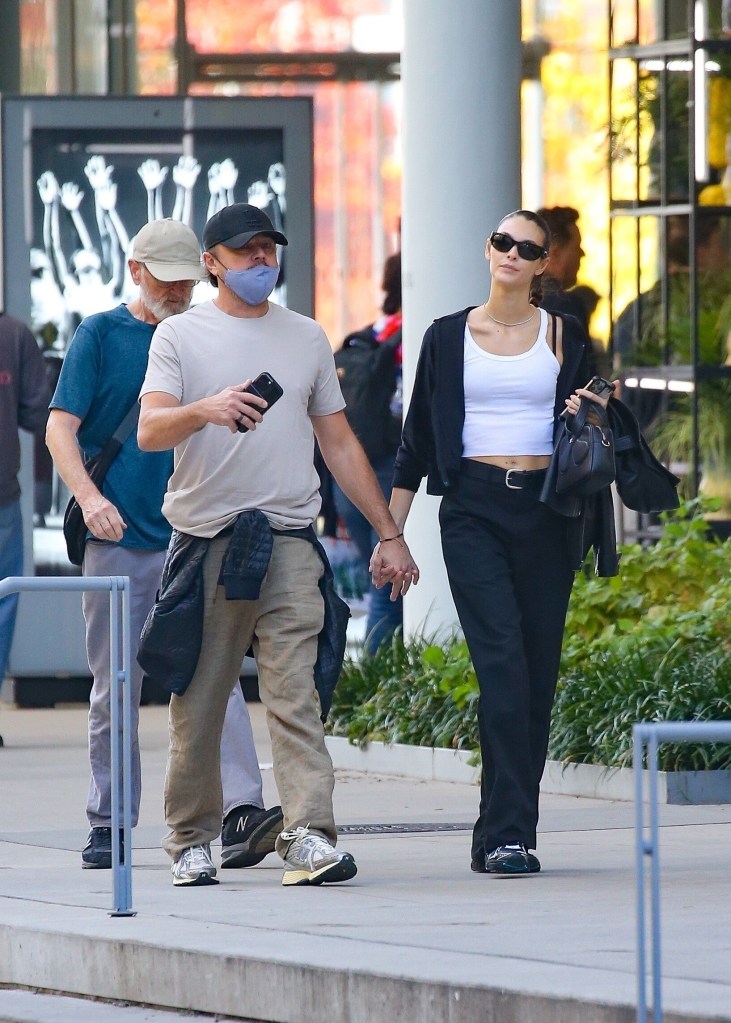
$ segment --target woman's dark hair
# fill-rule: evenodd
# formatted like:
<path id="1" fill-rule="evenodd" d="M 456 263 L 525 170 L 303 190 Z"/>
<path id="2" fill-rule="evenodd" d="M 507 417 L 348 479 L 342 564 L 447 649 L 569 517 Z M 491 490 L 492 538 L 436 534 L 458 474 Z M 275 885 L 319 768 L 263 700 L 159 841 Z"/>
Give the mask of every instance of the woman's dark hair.
<path id="1" fill-rule="evenodd" d="M 401 253 L 399 252 L 389 257 L 384 264 L 382 287 L 385 293 L 382 310 L 385 315 L 392 315 L 400 311 L 402 302 L 401 259 Z"/>
<path id="2" fill-rule="evenodd" d="M 542 231 L 544 248 L 548 251 L 552 240 L 552 232 L 546 219 L 539 213 L 524 209 L 519 209 L 506 215 L 499 221 L 498 228 L 508 219 L 515 217 L 520 217 L 534 223 Z M 538 307 L 543 299 L 543 279 L 541 274 L 534 275 L 530 290 L 530 302 Z"/>

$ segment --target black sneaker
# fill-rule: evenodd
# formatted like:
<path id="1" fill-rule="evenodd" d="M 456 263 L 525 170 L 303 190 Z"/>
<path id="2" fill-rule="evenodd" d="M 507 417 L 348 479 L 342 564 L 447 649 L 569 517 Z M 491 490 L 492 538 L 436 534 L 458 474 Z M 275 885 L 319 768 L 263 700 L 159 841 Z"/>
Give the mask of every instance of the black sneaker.
<path id="1" fill-rule="evenodd" d="M 221 864 L 221 868 L 236 868 L 252 866 L 260 862 L 268 854 L 274 851 L 276 840 L 283 828 L 283 815 L 281 806 L 276 806 L 266 810 L 251 806 L 239 806 L 229 812 L 223 822 Z"/>
<path id="2" fill-rule="evenodd" d="M 541 865 L 536 855 L 528 851 L 526 852 L 529 869 L 528 873 L 537 873 L 541 871 Z M 488 873 L 484 856 L 471 859 L 471 871 L 479 873 Z"/>
<path id="3" fill-rule="evenodd" d="M 515 842 L 500 846 L 488 853 L 485 858 L 485 872 L 503 876 L 516 876 L 531 873 L 527 850 L 522 843 Z"/>
<path id="4" fill-rule="evenodd" d="M 89 834 L 87 843 L 82 852 L 82 869 L 111 869 L 112 863 L 112 848 L 111 827 L 92 827 Z M 124 861 L 123 833 L 120 829 L 120 858 Z"/>

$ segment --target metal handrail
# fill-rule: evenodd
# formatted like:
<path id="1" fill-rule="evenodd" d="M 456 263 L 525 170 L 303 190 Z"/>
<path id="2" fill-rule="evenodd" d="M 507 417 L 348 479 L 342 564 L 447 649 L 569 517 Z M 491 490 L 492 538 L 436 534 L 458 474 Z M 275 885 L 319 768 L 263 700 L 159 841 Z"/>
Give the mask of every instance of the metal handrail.
<path id="1" fill-rule="evenodd" d="M 110 916 L 136 916 L 132 908 L 131 786 L 132 744 L 131 709 L 131 674 L 130 577 L 123 576 L 95 577 L 8 577 L 0 581 L 0 598 L 15 592 L 38 591 L 110 591 L 110 656 L 111 802 L 113 890 L 113 907 Z M 123 841 L 125 853 L 123 864 L 120 857 L 119 823 L 120 819 L 120 778 Z M 120 751 L 119 704 L 119 686 L 121 682 L 122 688 L 121 756 Z M 120 593 L 121 597 L 121 627 L 122 635 L 121 652 L 119 639 Z"/>
<path id="2" fill-rule="evenodd" d="M 661 946 L 660 913 L 658 792 L 657 750 L 659 742 L 670 741 L 679 743 L 731 741 L 731 722 L 694 722 L 657 722 L 636 724 L 633 728 L 633 760 L 635 787 L 636 821 L 635 833 L 636 845 L 637 947 L 637 1023 L 647 1023 L 647 1007 L 645 885 L 644 856 L 650 857 L 650 904 L 652 947 L 652 989 L 653 1023 L 662 1023 Z M 643 767 L 645 746 L 647 750 L 649 829 L 649 838 L 645 837 L 645 814 L 643 796 Z"/>

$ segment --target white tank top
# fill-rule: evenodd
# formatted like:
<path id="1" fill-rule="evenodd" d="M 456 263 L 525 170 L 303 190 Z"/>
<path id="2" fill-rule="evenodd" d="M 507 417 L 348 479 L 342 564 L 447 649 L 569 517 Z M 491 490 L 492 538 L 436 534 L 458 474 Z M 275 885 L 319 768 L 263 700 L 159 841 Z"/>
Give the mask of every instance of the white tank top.
<path id="1" fill-rule="evenodd" d="M 463 457 L 494 455 L 551 455 L 553 448 L 553 418 L 559 363 L 546 341 L 548 317 L 544 309 L 539 309 L 540 321 L 537 339 L 529 351 L 513 356 L 496 355 L 485 351 L 476 344 L 467 325 L 465 326 L 464 365 L 465 418 L 462 436 Z"/>

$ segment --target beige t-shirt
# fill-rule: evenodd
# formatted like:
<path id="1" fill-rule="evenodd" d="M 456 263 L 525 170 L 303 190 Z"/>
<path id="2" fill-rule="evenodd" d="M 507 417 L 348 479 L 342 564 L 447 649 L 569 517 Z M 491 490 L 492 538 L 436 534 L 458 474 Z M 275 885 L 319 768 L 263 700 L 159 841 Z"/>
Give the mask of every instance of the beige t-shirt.
<path id="1" fill-rule="evenodd" d="M 315 521 L 320 508 L 319 479 L 314 467 L 314 434 L 310 417 L 339 413 L 345 406 L 336 374 L 331 347 L 321 327 L 314 320 L 272 303 L 265 317 L 241 319 L 222 312 L 211 300 L 161 322 L 151 342 L 148 367 L 140 395 L 164 391 L 185 405 L 268 371 L 283 389 L 283 396 L 269 409 L 255 431 L 233 434 L 225 427 L 208 424 L 175 448 L 173 471 L 163 503 L 163 513 L 175 530 L 209 538 L 230 524 L 240 511 L 260 509 L 274 528 L 286 529 L 306 527 Z"/>

